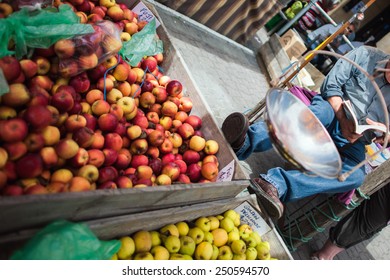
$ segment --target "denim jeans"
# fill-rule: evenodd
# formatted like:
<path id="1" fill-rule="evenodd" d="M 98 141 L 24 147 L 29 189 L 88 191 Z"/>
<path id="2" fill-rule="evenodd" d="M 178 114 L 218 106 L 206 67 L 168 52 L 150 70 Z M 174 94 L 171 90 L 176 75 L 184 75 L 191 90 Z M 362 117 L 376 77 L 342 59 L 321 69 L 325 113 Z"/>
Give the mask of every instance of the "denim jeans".
<path id="1" fill-rule="evenodd" d="M 325 193 L 332 194 L 345 192 L 359 187 L 363 182 L 365 176 L 364 167 L 352 173 L 346 180 L 342 182 L 337 179 L 331 179 L 303 173 L 297 170 L 285 170 L 280 167 L 269 169 L 267 174 L 260 174 L 261 177 L 276 187 L 279 193 L 279 196 L 282 201 L 287 202 L 296 200 L 319 193 Z M 342 173 L 352 169 L 356 165 L 365 159 L 365 144 L 359 140 L 352 144 L 348 144 L 348 141 L 341 135 L 341 131 L 333 109 L 328 102 L 321 97 L 321 95 L 316 95 L 313 99 L 309 107 L 326 128 L 328 131 L 340 153 L 342 161 Z M 247 158 L 254 152 L 262 152 L 272 148 L 272 144 L 269 138 L 266 124 L 262 121 L 258 121 L 250 126 L 243 146 L 236 152 L 238 159 L 243 160 Z"/>

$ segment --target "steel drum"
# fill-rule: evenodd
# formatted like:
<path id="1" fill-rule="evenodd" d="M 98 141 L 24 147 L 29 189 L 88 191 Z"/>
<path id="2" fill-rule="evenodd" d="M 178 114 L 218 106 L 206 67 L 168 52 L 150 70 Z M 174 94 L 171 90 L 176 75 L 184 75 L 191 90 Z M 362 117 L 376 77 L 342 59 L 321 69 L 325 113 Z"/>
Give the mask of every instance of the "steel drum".
<path id="1" fill-rule="evenodd" d="M 327 178 L 337 178 L 341 171 L 342 164 L 340 156 L 334 143 L 326 129 L 319 120 L 305 104 L 295 96 L 289 92 L 278 88 L 272 88 L 267 92 L 266 101 L 266 105 L 265 120 L 267 124 L 272 144 L 279 154 L 301 171 Z"/>

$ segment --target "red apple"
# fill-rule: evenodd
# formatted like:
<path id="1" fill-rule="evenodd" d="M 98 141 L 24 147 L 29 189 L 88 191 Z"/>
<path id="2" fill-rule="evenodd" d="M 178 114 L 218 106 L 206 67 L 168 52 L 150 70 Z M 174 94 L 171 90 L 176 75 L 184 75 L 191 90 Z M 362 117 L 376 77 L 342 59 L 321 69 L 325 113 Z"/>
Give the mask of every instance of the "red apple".
<path id="1" fill-rule="evenodd" d="M 70 92 L 62 91 L 54 94 L 51 100 L 51 105 L 58 109 L 59 112 L 62 113 L 66 112 L 73 108 L 74 104 L 74 100 Z"/>
<path id="2" fill-rule="evenodd" d="M 158 130 L 154 130 L 148 135 L 147 139 L 150 145 L 157 147 L 161 145 L 164 142 L 165 138 L 164 134 L 160 131 Z"/>
<path id="3" fill-rule="evenodd" d="M 105 148 L 104 150 L 103 148 L 104 160 L 104 166 L 112 166 L 116 161 L 118 157 L 118 152 L 114 150 L 109 148 Z"/>
<path id="4" fill-rule="evenodd" d="M 9 82 L 13 81 L 14 80 L 19 76 L 22 71 L 19 61 L 14 57 L 12 56 L 5 56 L 0 59 L 0 68 L 2 69 L 5 79 Z"/>
<path id="5" fill-rule="evenodd" d="M 187 170 L 186 175 L 190 178 L 191 182 L 198 182 L 201 177 L 201 167 L 200 165 L 196 163 L 189 164 Z"/>
<path id="6" fill-rule="evenodd" d="M 130 146 L 130 150 L 133 155 L 139 155 L 144 154 L 147 150 L 149 145 L 146 139 L 142 139 L 138 138 L 133 141 Z"/>
<path id="7" fill-rule="evenodd" d="M 152 168 L 153 172 L 155 175 L 159 175 L 161 172 L 161 171 L 163 164 L 161 159 L 159 158 L 153 158 L 149 160 L 149 166 Z"/>
<path id="8" fill-rule="evenodd" d="M 116 151 L 119 151 L 121 148 L 122 150 L 123 142 L 122 138 L 119 134 L 115 133 L 108 133 L 104 136 L 105 140 L 104 148 L 112 149 Z"/>
<path id="9" fill-rule="evenodd" d="M 118 152 L 118 156 L 116 161 L 115 163 L 115 167 L 119 170 L 121 170 L 127 168 L 130 164 L 132 158 L 131 154 L 128 149 L 123 148 Z"/>
<path id="10" fill-rule="evenodd" d="M 105 132 L 109 132 L 114 131 L 116 127 L 118 124 L 118 120 L 116 116 L 110 113 L 106 113 L 99 116 L 98 121 L 98 125 L 101 130 Z"/>
<path id="11" fill-rule="evenodd" d="M 38 67 L 37 63 L 30 59 L 23 59 L 21 60 L 20 61 L 20 66 L 22 71 L 27 79 L 29 79 L 36 75 L 38 71 Z"/>
<path id="12" fill-rule="evenodd" d="M 69 160 L 70 164 L 74 167 L 79 168 L 87 164 L 89 160 L 89 155 L 87 150 L 83 148 L 79 148 L 79 149 L 74 157 L 73 157 Z"/>
<path id="13" fill-rule="evenodd" d="M 45 127 L 51 124 L 52 120 L 52 115 L 51 111 L 46 107 L 48 106 L 39 105 L 35 105 L 37 106 L 29 106 L 24 113 L 23 116 L 27 123 L 36 129 L 40 129 Z"/>
<path id="14" fill-rule="evenodd" d="M 94 165 L 95 166 L 99 168 L 101 166 L 102 166 L 105 160 L 105 156 L 103 152 L 101 150 L 97 149 L 90 149 L 89 151 L 88 149 L 89 159 L 88 164 Z"/>
<path id="15" fill-rule="evenodd" d="M 118 176 L 118 171 L 112 166 L 108 166 L 101 168 L 99 171 L 99 178 L 97 182 L 100 184 L 110 181 L 115 181 Z"/>
<path id="16" fill-rule="evenodd" d="M 172 182 L 176 180 L 178 178 L 180 174 L 180 169 L 179 167 L 176 163 L 172 162 L 171 162 L 164 165 L 163 166 L 161 172 L 161 174 L 163 174 L 167 175 L 171 178 Z"/>
<path id="17" fill-rule="evenodd" d="M 193 150 L 188 150 L 183 153 L 183 160 L 189 165 L 193 163 L 198 163 L 196 162 L 200 161 L 200 154 L 197 152 Z"/>
<path id="18" fill-rule="evenodd" d="M 20 83 L 9 84 L 9 92 L 3 95 L 1 100 L 2 104 L 3 105 L 15 108 L 18 107 L 22 106 L 28 103 L 29 102 L 31 97 L 29 92 L 27 88 L 24 84 Z"/>
<path id="19" fill-rule="evenodd" d="M 0 140 L 7 142 L 15 142 L 24 140 L 28 133 L 28 129 L 27 125 L 25 121 L 19 118 L 13 118 L 15 119 L 5 120 L 1 120 L 0 123 Z"/>
<path id="20" fill-rule="evenodd" d="M 20 158 L 27 153 L 27 145 L 22 141 L 17 141 L 15 142 L 11 142 L 3 143 L 2 145 L 5 150 L 6 150 L 8 157 L 9 160 L 14 161 Z M 4 163 L 5 164 L 6 160 Z M 0 160 L 1 162 L 1 158 Z"/>
<path id="21" fill-rule="evenodd" d="M 72 139 L 82 148 L 89 148 L 92 144 L 94 140 L 94 135 L 95 135 L 94 131 L 89 128 L 85 126 L 84 127 L 80 127 L 74 130 L 72 134 Z"/>
<path id="22" fill-rule="evenodd" d="M 182 85 L 179 81 L 175 80 L 172 80 L 166 84 L 166 88 L 167 92 L 170 96 L 174 96 L 174 97 L 179 95 L 182 91 Z"/>
<path id="23" fill-rule="evenodd" d="M 32 132 L 28 134 L 24 140 L 25 145 L 26 144 L 28 152 L 36 152 L 40 150 L 44 147 L 45 143 L 45 141 L 43 135 L 38 133 L 32 133 Z"/>
<path id="24" fill-rule="evenodd" d="M 132 180 L 129 177 L 125 176 L 118 176 L 118 177 L 115 181 L 116 184 L 118 188 L 124 189 L 127 188 L 132 188 L 133 186 Z"/>
<path id="25" fill-rule="evenodd" d="M 88 91 L 90 87 L 90 81 L 85 71 L 82 73 L 77 75 L 73 77 L 69 80 L 69 86 L 73 87 L 76 92 L 79 93 L 84 93 Z"/>
<path id="26" fill-rule="evenodd" d="M 182 137 L 184 139 L 188 139 L 192 137 L 194 135 L 195 131 L 193 127 L 189 124 L 188 123 L 184 123 L 179 127 L 177 129 L 177 133 L 179 133 Z"/>
<path id="27" fill-rule="evenodd" d="M 130 165 L 131 167 L 136 168 L 141 165 L 148 165 L 149 163 L 149 159 L 144 155 L 133 155 L 132 158 Z"/>
<path id="28" fill-rule="evenodd" d="M 43 169 L 43 163 L 41 158 L 39 154 L 33 153 L 29 153 L 31 154 L 27 154 L 18 160 L 15 165 L 15 169 L 16 173 L 19 178 L 33 178 L 38 176 L 42 173 Z"/>

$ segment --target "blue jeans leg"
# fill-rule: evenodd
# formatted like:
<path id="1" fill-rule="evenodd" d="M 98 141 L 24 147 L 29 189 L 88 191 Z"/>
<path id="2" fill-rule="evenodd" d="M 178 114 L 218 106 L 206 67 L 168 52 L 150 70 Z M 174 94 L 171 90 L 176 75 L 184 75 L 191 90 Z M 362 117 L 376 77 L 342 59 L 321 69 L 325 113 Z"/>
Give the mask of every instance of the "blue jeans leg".
<path id="1" fill-rule="evenodd" d="M 267 174 L 259 175 L 272 184 L 278 189 L 281 200 L 287 202 L 297 200 L 308 196 L 320 193 L 327 193 L 331 194 L 343 192 L 358 188 L 363 182 L 365 175 L 363 167 L 351 174 L 345 181 L 341 182 L 337 179 L 324 178 L 312 175 L 308 175 L 296 170 L 285 170 L 279 167 L 268 170 Z M 342 148 L 341 156 L 342 158 L 342 173 L 350 170 L 359 163 L 365 159 L 365 147 L 363 143 L 358 141 L 353 144 L 348 144 L 348 142 L 341 134 L 340 127 L 333 110 L 329 103 L 323 99 L 321 95 L 317 95 L 313 99 L 309 107 L 328 131 L 334 142 L 337 148 Z"/>
<path id="2" fill-rule="evenodd" d="M 351 174 L 346 180 L 342 182 L 337 179 L 333 179 L 325 178 L 313 175 L 308 175 L 296 170 L 285 170 L 279 167 L 270 169 L 266 174 L 260 174 L 261 177 L 272 184 L 278 189 L 279 195 L 282 201 L 287 202 L 298 200 L 309 196 L 321 193 L 333 194 L 345 192 L 359 187 L 363 182 L 365 175 L 364 168 L 361 168 Z M 344 158 L 342 168 L 343 173 L 349 170 L 357 164 L 356 162 L 348 158 Z"/>
<path id="3" fill-rule="evenodd" d="M 267 126 L 264 121 L 260 120 L 252 124 L 249 128 L 243 145 L 236 153 L 239 160 L 244 160 L 248 158 L 253 152 L 263 152 L 272 148 L 272 144 L 269 138 Z"/>

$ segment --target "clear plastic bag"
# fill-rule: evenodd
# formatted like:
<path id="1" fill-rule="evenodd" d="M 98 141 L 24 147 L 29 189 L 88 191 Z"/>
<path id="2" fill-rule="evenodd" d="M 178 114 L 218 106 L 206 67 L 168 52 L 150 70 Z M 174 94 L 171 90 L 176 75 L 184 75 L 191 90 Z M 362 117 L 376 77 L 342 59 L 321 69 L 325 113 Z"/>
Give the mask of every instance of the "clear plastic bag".
<path id="1" fill-rule="evenodd" d="M 110 57 L 118 53 L 118 52 L 122 47 L 122 42 L 120 38 L 120 31 L 113 22 L 106 20 L 95 23 L 92 25 L 95 31 L 94 33 L 77 36 L 67 39 L 59 40 L 54 46 L 55 51 L 59 59 L 59 72 L 62 77 L 71 77 L 87 70 L 95 67 Z"/>

